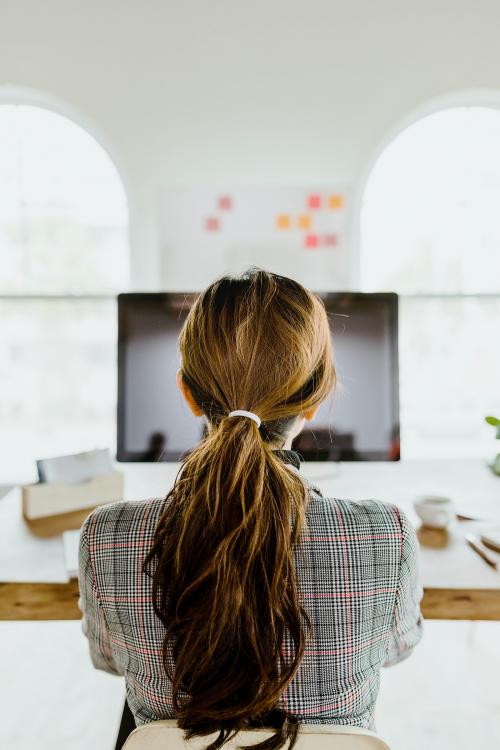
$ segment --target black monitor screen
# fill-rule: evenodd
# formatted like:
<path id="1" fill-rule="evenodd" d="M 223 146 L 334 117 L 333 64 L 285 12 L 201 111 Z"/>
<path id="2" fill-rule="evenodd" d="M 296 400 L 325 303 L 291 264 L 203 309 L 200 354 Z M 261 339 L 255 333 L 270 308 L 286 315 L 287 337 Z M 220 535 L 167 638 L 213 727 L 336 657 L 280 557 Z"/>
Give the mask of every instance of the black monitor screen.
<path id="1" fill-rule="evenodd" d="M 338 383 L 333 397 L 321 405 L 315 417 L 295 440 L 293 446 L 305 460 L 399 460 L 399 423 L 397 294 L 321 293 L 331 326 Z M 118 408 L 118 461 L 178 461 L 202 438 L 206 428 L 204 419 L 193 417 L 177 388 L 175 378 L 179 366 L 178 335 L 196 295 L 191 293 L 132 293 L 119 295 Z"/>

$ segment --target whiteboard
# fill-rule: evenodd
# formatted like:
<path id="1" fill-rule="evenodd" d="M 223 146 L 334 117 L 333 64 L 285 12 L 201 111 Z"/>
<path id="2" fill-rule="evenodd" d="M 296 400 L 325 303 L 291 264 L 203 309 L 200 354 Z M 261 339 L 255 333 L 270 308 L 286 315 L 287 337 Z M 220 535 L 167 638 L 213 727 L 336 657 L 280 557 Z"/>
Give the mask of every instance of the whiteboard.
<path id="1" fill-rule="evenodd" d="M 318 291 L 349 289 L 350 281 L 346 217 L 349 205 L 348 191 L 339 185 L 324 188 L 278 187 L 225 189 L 211 188 L 170 188 L 162 190 L 160 210 L 161 286 L 169 290 L 199 290 L 224 273 L 238 273 L 252 265 L 289 276 Z"/>

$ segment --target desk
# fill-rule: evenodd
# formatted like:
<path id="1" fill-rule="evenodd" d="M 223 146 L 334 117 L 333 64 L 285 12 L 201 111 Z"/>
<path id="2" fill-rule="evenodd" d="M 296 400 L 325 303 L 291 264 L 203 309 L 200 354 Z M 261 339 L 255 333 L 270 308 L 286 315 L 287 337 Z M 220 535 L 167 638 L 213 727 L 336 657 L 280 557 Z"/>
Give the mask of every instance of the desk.
<path id="1" fill-rule="evenodd" d="M 397 503 L 418 526 L 418 520 L 413 511 L 413 500 L 420 494 L 445 494 L 453 498 L 460 513 L 500 523 L 500 478 L 493 475 L 486 466 L 478 462 L 402 462 L 396 463 L 311 463 L 303 465 L 303 473 L 319 486 L 325 496 L 347 497 L 353 499 L 374 498 Z M 21 516 L 20 489 L 16 487 L 0 500 L 0 620 L 58 620 L 79 618 L 77 581 L 68 581 L 65 571 L 61 535 L 45 538 L 30 531 Z M 455 522 L 447 533 L 420 530 L 421 550 L 421 570 L 424 593 L 422 609 L 425 618 L 433 619 L 500 620 L 500 573 L 491 568 L 465 544 L 463 537 L 472 524 Z M 164 495 L 172 483 L 178 468 L 177 464 L 128 464 L 121 467 L 125 474 L 125 499 L 133 500 Z"/>

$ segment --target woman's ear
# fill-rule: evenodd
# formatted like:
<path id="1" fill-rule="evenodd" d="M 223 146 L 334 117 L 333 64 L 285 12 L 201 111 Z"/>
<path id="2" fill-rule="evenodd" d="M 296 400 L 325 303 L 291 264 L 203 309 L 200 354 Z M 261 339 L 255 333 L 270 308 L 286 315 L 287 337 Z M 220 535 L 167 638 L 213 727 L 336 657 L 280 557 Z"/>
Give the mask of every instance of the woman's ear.
<path id="1" fill-rule="evenodd" d="M 318 411 L 319 405 L 317 405 L 303 412 L 303 416 L 306 421 L 311 421 L 314 417 Z"/>
<path id="2" fill-rule="evenodd" d="M 176 374 L 176 380 L 177 386 L 183 397 L 190 409 L 194 416 L 199 417 L 203 415 L 203 412 L 194 399 L 189 388 L 185 382 L 182 375 L 182 371 L 183 370 L 179 369 Z"/>

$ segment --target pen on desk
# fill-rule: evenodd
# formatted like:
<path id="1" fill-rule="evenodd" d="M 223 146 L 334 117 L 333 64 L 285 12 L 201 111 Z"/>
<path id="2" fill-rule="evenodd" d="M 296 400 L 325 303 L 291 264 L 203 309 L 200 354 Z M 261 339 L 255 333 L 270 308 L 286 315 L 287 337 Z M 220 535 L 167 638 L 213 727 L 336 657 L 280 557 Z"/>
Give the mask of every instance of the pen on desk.
<path id="1" fill-rule="evenodd" d="M 458 521 L 479 521 L 483 519 L 481 519 L 458 513 L 456 513 L 456 517 Z"/>
<path id="2" fill-rule="evenodd" d="M 483 546 L 477 537 L 471 534 L 466 534 L 465 538 L 470 547 L 489 565 L 495 569 L 497 569 L 497 561 Z"/>

